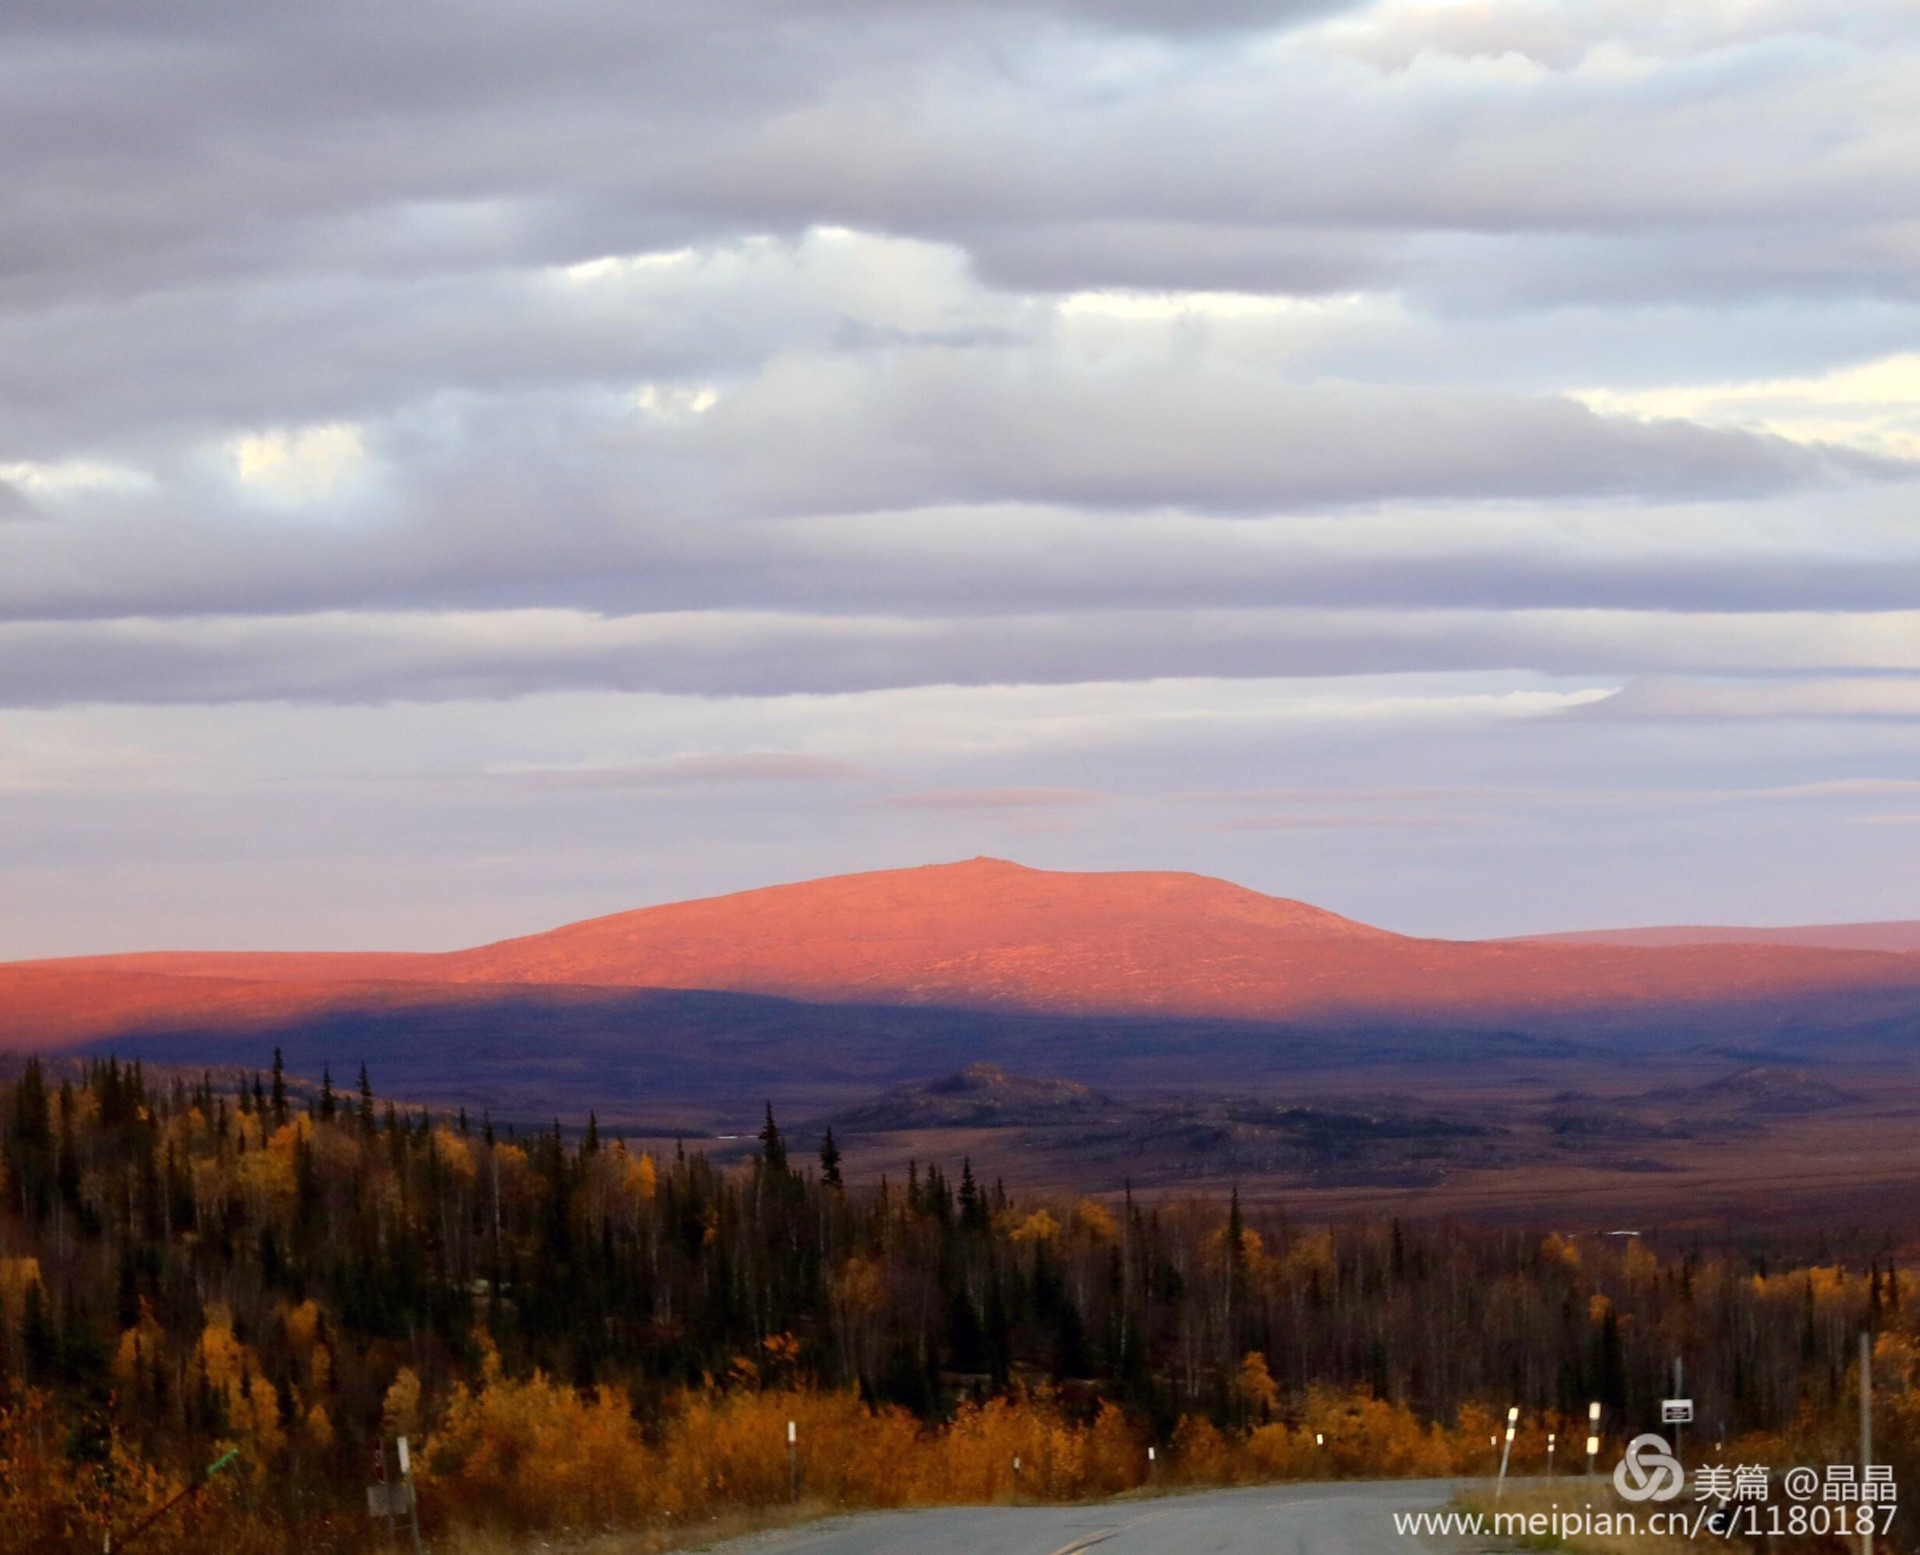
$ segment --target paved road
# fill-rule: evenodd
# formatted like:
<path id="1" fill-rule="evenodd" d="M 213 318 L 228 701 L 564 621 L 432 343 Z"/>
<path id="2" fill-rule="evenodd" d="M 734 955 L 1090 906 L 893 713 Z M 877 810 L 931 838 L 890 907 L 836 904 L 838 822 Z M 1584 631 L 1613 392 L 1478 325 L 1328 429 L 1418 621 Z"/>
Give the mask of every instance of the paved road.
<path id="1" fill-rule="evenodd" d="M 1392 1513 L 1445 1506 L 1454 1485 L 1443 1481 L 1278 1486 L 1083 1506 L 943 1508 L 840 1518 L 794 1530 L 758 1535 L 716 1547 L 715 1555 L 1078 1555 L 1082 1550 L 1104 1555 L 1443 1555 L 1456 1555 L 1458 1542 L 1401 1537 L 1394 1532 Z"/>

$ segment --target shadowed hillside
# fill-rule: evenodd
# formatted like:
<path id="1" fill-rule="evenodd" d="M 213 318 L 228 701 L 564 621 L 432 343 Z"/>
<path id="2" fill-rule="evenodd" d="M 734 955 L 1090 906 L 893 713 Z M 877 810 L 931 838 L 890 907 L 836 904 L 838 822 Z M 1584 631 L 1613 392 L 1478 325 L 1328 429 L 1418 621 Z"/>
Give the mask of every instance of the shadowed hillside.
<path id="1" fill-rule="evenodd" d="M 1920 1091 L 1920 956 L 1759 944 L 1658 947 L 1418 940 L 1192 874 L 1056 874 L 985 861 L 852 876 L 630 912 L 454 954 L 161 954 L 0 965 L 0 1050 L 113 1054 L 171 1066 L 265 1068 L 279 1049 L 294 1075 L 343 1079 L 368 1063 L 399 1096 L 506 1118 L 600 1120 L 659 1136 L 740 1133 L 768 1100 L 795 1117 L 862 1119 L 860 1169 L 897 1167 L 932 1146 L 1042 1173 L 1060 1186 L 1252 1174 L 1288 1190 L 1383 1182 L 1458 1194 L 1492 1171 L 1501 1196 L 1559 1181 L 1541 1173 L 1575 1169 L 1615 1197 L 1620 1174 L 1703 1172 L 1688 1191 L 1744 1191 L 1762 1131 L 1779 1165 L 1847 1145 L 1829 1173 L 1836 1194 L 1858 1195 L 1869 1137 L 1875 1182 L 1920 1172 L 1903 1145 Z M 1098 1093 L 1097 1115 L 1023 1132 L 990 1123 L 1078 1093 L 910 1089 L 976 1065 Z M 1719 1119 L 1733 1072 L 1767 1091 L 1754 1118 Z M 1657 1084 L 1679 1099 L 1655 1116 L 1641 1093 Z"/>
<path id="2" fill-rule="evenodd" d="M 1072 874 L 979 859 L 958 864 L 841 877 L 623 913 L 466 951 L 434 955 L 167 954 L 92 958 L 0 966 L 0 1042 L 44 1050 L 135 1031 L 260 1028 L 329 1010 L 461 1005 L 496 998 L 504 987 L 697 989 L 808 1001 L 1119 1017 L 1157 1016 L 1320 1023 L 1376 1018 L 1488 1026 L 1575 1016 L 1603 1027 L 1621 1013 L 1734 1003 L 1747 1006 L 1890 993 L 1903 1009 L 1920 991 L 1920 956 L 1740 943 L 1654 948 L 1527 941 L 1457 942 L 1402 937 L 1305 905 L 1196 875 L 1161 873 Z"/>

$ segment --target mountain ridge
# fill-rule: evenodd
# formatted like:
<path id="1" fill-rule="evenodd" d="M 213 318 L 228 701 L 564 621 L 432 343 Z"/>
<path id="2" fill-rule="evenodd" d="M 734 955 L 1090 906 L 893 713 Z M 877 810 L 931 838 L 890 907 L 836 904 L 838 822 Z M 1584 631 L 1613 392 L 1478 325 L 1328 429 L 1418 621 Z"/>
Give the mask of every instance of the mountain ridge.
<path id="1" fill-rule="evenodd" d="M 1266 1021 L 1328 1021 L 1375 1014 L 1391 1018 L 1529 1019 L 1626 1009 L 1793 1000 L 1839 992 L 1905 993 L 1920 990 L 1920 958 L 1860 950 L 1736 943 L 1652 947 L 1545 940 L 1449 941 L 1399 935 L 1302 903 L 1189 872 L 1047 872 L 992 858 L 846 875 L 620 912 L 466 950 L 435 953 L 170 952 L 0 964 L 0 1048 L 57 1046 L 133 1031 L 256 1028 L 330 1009 L 477 1005 L 514 989 L 709 990 L 826 1004 L 942 1007 L 1100 1017 L 1150 1015 Z"/>
<path id="2" fill-rule="evenodd" d="M 1655 925 L 1620 929 L 1573 931 L 1515 937 L 1532 943 L 1610 945 L 1644 948 L 1667 948 L 1713 944 L 1780 945 L 1800 948 L 1857 950 L 1899 954 L 1920 953 L 1920 920 L 1880 920 L 1849 923 L 1763 927 L 1728 925 Z"/>

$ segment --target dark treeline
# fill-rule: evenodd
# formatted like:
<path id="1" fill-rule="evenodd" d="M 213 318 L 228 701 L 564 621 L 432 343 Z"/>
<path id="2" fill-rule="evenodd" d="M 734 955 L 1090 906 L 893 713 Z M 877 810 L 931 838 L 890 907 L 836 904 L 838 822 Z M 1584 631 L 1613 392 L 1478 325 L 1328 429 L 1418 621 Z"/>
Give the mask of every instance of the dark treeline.
<path id="1" fill-rule="evenodd" d="M 757 1161 L 732 1176 L 683 1151 L 657 1162 L 589 1129 L 571 1142 L 556 1127 L 529 1136 L 377 1102 L 368 1085 L 291 1100 L 282 1076 L 152 1083 L 110 1059 L 53 1086 L 37 1064 L 3 1094 L 8 1320 L 2 1362 L 19 1377 L 107 1391 L 118 1339 L 145 1319 L 158 1327 L 175 1374 L 217 1306 L 282 1394 L 296 1383 L 274 1314 L 313 1299 L 334 1356 L 327 1395 L 347 1433 L 376 1416 L 392 1355 L 406 1353 L 430 1381 L 471 1364 L 475 1330 L 488 1332 L 511 1366 L 540 1366 L 585 1386 L 608 1376 L 675 1388 L 792 1334 L 809 1377 L 932 1414 L 959 1389 L 1002 1388 L 1017 1374 L 1098 1386 L 1156 1420 L 1200 1410 L 1228 1417 L 1241 1357 L 1260 1350 L 1281 1390 L 1357 1383 L 1439 1419 L 1474 1401 L 1583 1412 L 1590 1398 L 1639 1419 L 1662 1393 L 1672 1356 L 1686 1356 L 1692 1388 L 1734 1430 L 1789 1424 L 1808 1385 L 1839 1387 L 1865 1307 L 1898 1306 L 1899 1286 L 1876 1270 L 1771 1276 L 1765 1261 L 1684 1253 L 1662 1264 L 1640 1241 L 1395 1222 L 1315 1228 L 1226 1204 L 1028 1203 L 974 1179 L 970 1166 L 910 1168 L 906 1181 L 846 1191 L 831 1141 L 819 1161 L 792 1161 L 770 1113 Z M 178 1424 L 192 1389 L 157 1393 Z"/>
<path id="2" fill-rule="evenodd" d="M 931 1421 L 965 1403 L 1046 1383 L 1072 1409 L 1116 1402 L 1151 1436 L 1170 1438 L 1182 1416 L 1244 1431 L 1317 1387 L 1359 1389 L 1447 1426 L 1473 1408 L 1584 1418 L 1589 1399 L 1604 1403 L 1610 1435 L 1653 1421 L 1676 1354 L 1709 1430 L 1776 1431 L 1841 1398 L 1860 1325 L 1896 1325 L 1912 1292 L 1891 1269 L 1775 1267 L 1753 1257 L 1678 1249 L 1662 1257 L 1644 1240 L 1383 1220 L 1315 1228 L 1228 1198 L 1205 1203 L 1038 1202 L 956 1163 L 916 1165 L 904 1180 L 847 1188 L 833 1143 L 792 1158 L 770 1111 L 755 1160 L 730 1172 L 681 1149 L 657 1160 L 599 1133 L 522 1132 L 377 1101 L 363 1070 L 354 1089 L 293 1095 L 284 1076 L 154 1077 L 109 1059 L 55 1079 L 37 1063 L 0 1090 L 0 1373 L 57 1399 L 79 1459 L 115 1434 L 157 1460 L 185 1461 L 215 1441 L 239 1441 L 318 1495 L 350 1493 L 403 1372 L 419 1381 L 418 1416 L 484 1370 L 622 1387 L 640 1419 L 689 1387 L 848 1388 Z"/>

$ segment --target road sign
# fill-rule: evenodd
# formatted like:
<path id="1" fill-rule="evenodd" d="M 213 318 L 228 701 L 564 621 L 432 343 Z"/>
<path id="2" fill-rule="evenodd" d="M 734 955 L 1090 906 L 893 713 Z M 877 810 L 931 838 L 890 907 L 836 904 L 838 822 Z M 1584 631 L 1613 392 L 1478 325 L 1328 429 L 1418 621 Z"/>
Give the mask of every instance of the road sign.
<path id="1" fill-rule="evenodd" d="M 403 1482 L 392 1484 L 373 1484 L 366 1487 L 369 1514 L 374 1517 L 396 1517 L 408 1514 L 413 1505 L 413 1491 L 410 1483 Z"/>
<path id="2" fill-rule="evenodd" d="M 1694 1416 L 1693 1400 L 1689 1399 L 1676 1399 L 1663 1399 L 1661 1406 L 1661 1418 L 1663 1424 L 1681 1424 L 1692 1423 Z"/>

